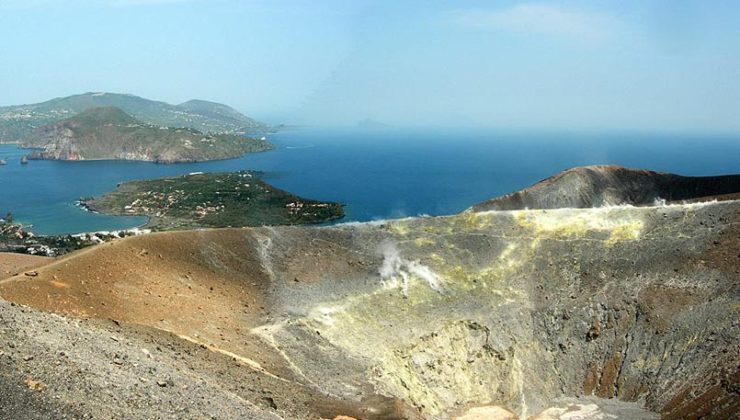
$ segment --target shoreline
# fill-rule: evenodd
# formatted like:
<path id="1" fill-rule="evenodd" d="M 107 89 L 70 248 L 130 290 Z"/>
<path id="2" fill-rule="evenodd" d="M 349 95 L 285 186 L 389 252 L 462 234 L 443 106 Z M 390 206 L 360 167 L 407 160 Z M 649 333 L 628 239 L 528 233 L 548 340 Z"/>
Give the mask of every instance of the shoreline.
<path id="1" fill-rule="evenodd" d="M 81 198 L 74 202 L 74 205 L 79 208 L 83 211 L 104 216 L 121 217 L 144 217 L 148 220 L 144 223 L 127 229 L 139 229 L 152 228 L 152 224 L 151 226 L 153 216 L 148 215 L 144 214 L 137 214 L 133 215 L 129 214 L 121 214 L 105 213 L 94 207 L 94 204 L 90 204 L 91 201 L 94 201 L 94 197 L 90 200 L 85 200 Z M 69 234 L 72 235 L 90 233 L 92 232 L 78 232 L 80 233 Z"/>
<path id="2" fill-rule="evenodd" d="M 173 160 L 143 159 L 107 158 L 64 159 L 51 158 L 47 158 L 36 156 L 32 153 L 25 154 L 29 161 L 47 161 L 70 162 L 131 162 L 150 163 L 162 165 L 190 164 L 197 163 L 203 163 L 223 161 L 238 159 L 250 154 L 263 153 L 273 151 L 278 149 L 277 145 L 269 141 L 264 136 L 258 139 L 266 142 L 267 146 L 260 150 L 248 151 L 237 155 L 221 157 L 209 159 L 183 159 Z M 10 142 L 4 142 L 0 141 L 0 146 L 6 145 L 10 146 L 14 146 L 21 151 L 43 151 L 45 147 L 31 146 L 24 146 L 22 141 Z M 256 139 L 253 137 L 241 136 L 248 139 Z"/>
<path id="3" fill-rule="evenodd" d="M 189 229 L 257 226 L 304 225 L 324 225 L 347 217 L 342 203 L 317 200 L 299 196 L 271 185 L 263 180 L 259 171 L 237 171 L 233 172 L 193 173 L 185 175 L 121 182 L 112 190 L 95 197 L 82 197 L 76 202 L 79 207 L 87 211 L 110 216 L 147 216 L 145 227 L 157 230 L 184 230 Z"/>
<path id="4" fill-rule="evenodd" d="M 149 163 L 161 165 L 170 165 L 215 162 L 235 159 L 238 159 L 250 154 L 263 153 L 275 150 L 277 147 L 272 144 L 272 147 L 261 150 L 247 152 L 233 156 L 210 159 L 201 159 L 165 160 L 126 159 L 114 158 L 66 159 L 62 159 L 35 157 L 31 154 L 27 155 L 29 161 L 47 161 L 70 162 L 130 162 Z M 43 150 L 43 148 L 31 147 L 22 147 L 18 144 L 18 148 L 22 150 Z"/>

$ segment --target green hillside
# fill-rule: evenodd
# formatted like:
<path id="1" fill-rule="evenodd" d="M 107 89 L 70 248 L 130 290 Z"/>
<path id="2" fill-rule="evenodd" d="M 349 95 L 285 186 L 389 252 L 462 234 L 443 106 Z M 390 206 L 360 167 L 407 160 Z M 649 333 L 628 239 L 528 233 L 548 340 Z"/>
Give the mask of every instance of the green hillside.
<path id="1" fill-rule="evenodd" d="M 31 154 L 31 159 L 76 160 L 99 160 L 106 159 L 150 161 L 164 163 L 214 160 L 237 157 L 245 153 L 265 151 L 273 147 L 263 139 L 248 138 L 232 134 L 205 134 L 192 128 L 172 128 L 147 124 L 136 119 L 116 107 L 91 108 L 76 116 L 38 128 L 34 135 L 28 139 L 27 143 L 39 148 Z"/>
<path id="2" fill-rule="evenodd" d="M 184 127 L 193 128 L 205 133 L 255 135 L 262 134 L 268 131 L 269 127 L 240 113 L 229 106 L 212 102 L 197 100 L 189 101 L 179 105 L 173 105 L 163 102 L 150 100 L 133 95 L 109 93 L 85 93 L 85 94 L 53 99 L 42 103 L 26 105 L 0 107 L 0 143 L 24 143 L 40 127 L 68 118 L 92 108 L 103 107 L 117 107 L 140 121 L 154 125 L 169 127 Z"/>
<path id="3" fill-rule="evenodd" d="M 228 173 L 210 173 L 149 180 L 123 182 L 114 191 L 97 198 L 84 200 L 84 205 L 92 210 L 108 214 L 125 215 L 144 215 L 150 218 L 149 227 L 161 230 L 184 229 L 200 227 L 229 227 L 275 225 L 289 225 L 319 223 L 344 217 L 343 207 L 337 203 L 305 199 L 273 187 L 259 179 L 259 173 L 247 171 Z"/>

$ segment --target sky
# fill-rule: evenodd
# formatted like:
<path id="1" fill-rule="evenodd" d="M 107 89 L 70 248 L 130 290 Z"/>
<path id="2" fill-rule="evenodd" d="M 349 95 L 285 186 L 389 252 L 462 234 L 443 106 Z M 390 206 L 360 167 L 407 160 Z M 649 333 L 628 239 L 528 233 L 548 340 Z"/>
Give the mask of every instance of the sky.
<path id="1" fill-rule="evenodd" d="M 194 98 L 227 103 L 247 115 L 272 123 L 319 125 L 353 125 L 367 118 L 396 126 L 426 126 L 588 130 L 630 130 L 740 133 L 740 2 L 732 0 L 555 1 L 297 0 L 0 0 L 0 105 L 31 103 L 88 91 L 129 93 L 176 104 Z"/>

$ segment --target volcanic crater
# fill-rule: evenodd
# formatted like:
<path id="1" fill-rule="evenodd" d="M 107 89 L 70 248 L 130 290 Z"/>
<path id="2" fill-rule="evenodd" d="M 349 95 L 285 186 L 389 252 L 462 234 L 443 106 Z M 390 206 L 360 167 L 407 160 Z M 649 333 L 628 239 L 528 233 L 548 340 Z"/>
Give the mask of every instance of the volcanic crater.
<path id="1" fill-rule="evenodd" d="M 547 180 L 515 203 L 478 205 L 458 215 L 315 227 L 273 227 L 166 232 L 133 237 L 83 250 L 35 269 L 33 278 L 22 274 L 0 282 L 0 362 L 0 414 L 34 418 L 53 412 L 71 418 L 105 413 L 104 417 L 217 418 L 343 418 L 388 419 L 563 418 L 580 413 L 591 418 L 730 418 L 740 411 L 740 253 L 740 202 L 732 199 L 740 190 L 739 177 L 695 179 L 700 188 L 675 183 L 693 194 L 670 194 L 669 187 L 653 188 L 649 197 L 644 182 L 623 183 L 618 171 L 640 181 L 645 173 L 601 166 L 582 170 L 590 187 L 606 185 L 617 203 L 583 201 L 584 185 Z M 555 185 L 563 205 L 557 206 L 549 189 Z"/>

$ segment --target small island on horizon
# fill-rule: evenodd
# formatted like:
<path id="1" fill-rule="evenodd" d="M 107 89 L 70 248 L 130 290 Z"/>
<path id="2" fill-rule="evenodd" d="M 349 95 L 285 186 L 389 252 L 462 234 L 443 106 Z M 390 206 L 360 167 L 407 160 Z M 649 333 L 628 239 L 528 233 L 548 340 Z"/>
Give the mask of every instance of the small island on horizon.
<path id="1" fill-rule="evenodd" d="M 389 125 L 383 122 L 370 118 L 366 118 L 362 120 L 357 122 L 356 127 L 362 129 L 386 129 L 390 127 Z"/>

